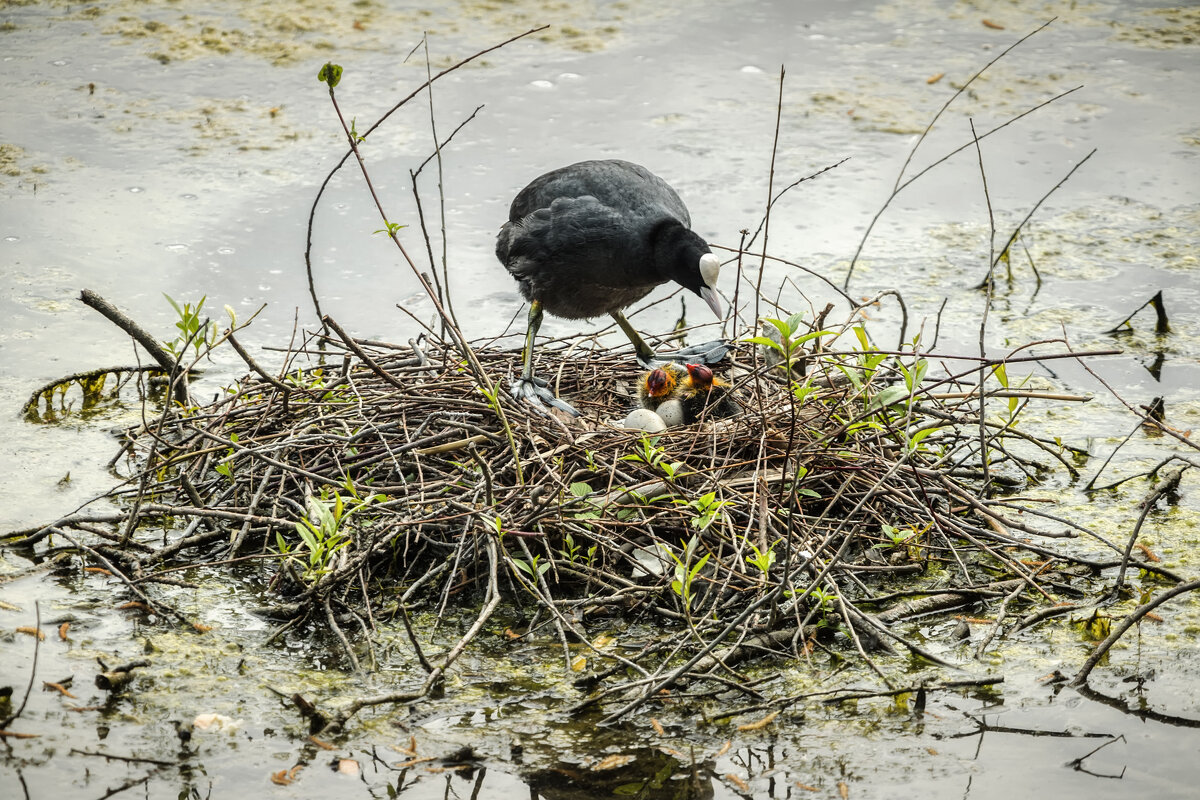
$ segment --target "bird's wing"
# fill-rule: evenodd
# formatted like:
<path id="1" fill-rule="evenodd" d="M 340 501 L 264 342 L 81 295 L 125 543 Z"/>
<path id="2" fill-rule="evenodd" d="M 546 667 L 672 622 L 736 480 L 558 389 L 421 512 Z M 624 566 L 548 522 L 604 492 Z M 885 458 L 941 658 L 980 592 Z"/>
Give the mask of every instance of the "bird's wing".
<path id="1" fill-rule="evenodd" d="M 641 268 L 649 257 L 645 240 L 646 220 L 614 209 L 591 196 L 558 198 L 547 208 L 541 208 L 506 226 L 501 235 L 506 245 L 502 260 L 516 276 L 536 270 L 554 269 L 576 272 L 589 283 L 617 287 L 658 283 L 646 280 Z"/>
<path id="2" fill-rule="evenodd" d="M 642 217 L 673 217 L 690 227 L 690 217 L 686 207 L 675 191 L 663 180 L 642 166 L 621 160 L 583 161 L 542 175 L 527 186 L 515 197 L 510 207 L 509 221 L 514 223 L 561 199 L 594 198 L 604 205 L 621 213 Z"/>

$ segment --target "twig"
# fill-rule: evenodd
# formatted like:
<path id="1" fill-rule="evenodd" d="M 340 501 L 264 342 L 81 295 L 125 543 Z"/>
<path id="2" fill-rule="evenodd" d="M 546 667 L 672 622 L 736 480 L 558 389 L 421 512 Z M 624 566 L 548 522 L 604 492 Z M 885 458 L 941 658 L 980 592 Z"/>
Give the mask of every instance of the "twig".
<path id="1" fill-rule="evenodd" d="M 100 313 L 123 330 L 142 346 L 171 378 L 175 400 L 185 406 L 189 404 L 185 384 L 174 379 L 182 366 L 157 340 L 134 321 L 102 297 L 89 289 L 83 289 L 79 298 L 82 302 Z"/>
<path id="2" fill-rule="evenodd" d="M 423 83 L 402 99 L 361 134 L 364 140 L 394 113 L 405 105 L 435 81 L 477 59 L 532 34 L 545 30 L 550 26 L 543 25 L 512 37 L 491 47 L 483 49 L 443 70 Z M 307 281 L 317 318 L 322 319 L 324 315 L 320 308 L 318 295 L 316 290 L 312 265 L 312 241 L 316 212 L 322 197 L 332 178 L 353 154 L 353 149 L 349 149 L 326 176 L 317 192 L 310 209 L 306 235 L 305 260 Z"/>
<path id="3" fill-rule="evenodd" d="M 1090 673 L 1110 649 L 1124 634 L 1129 628 L 1138 623 L 1155 608 L 1176 596 L 1200 589 L 1200 580 L 1192 580 L 1178 585 L 1164 591 L 1152 600 L 1137 607 L 1123 620 L 1119 623 L 1099 645 L 1071 680 L 1069 685 L 1078 686 L 1085 684 Z"/>
<path id="4" fill-rule="evenodd" d="M 7 730 L 9 725 L 21 716 L 25 708 L 34 684 L 37 668 L 40 645 L 42 639 L 40 619 L 40 601 L 35 600 L 35 618 L 34 653 L 30 668 L 29 681 L 19 707 L 7 717 L 0 721 L 0 730 Z"/>

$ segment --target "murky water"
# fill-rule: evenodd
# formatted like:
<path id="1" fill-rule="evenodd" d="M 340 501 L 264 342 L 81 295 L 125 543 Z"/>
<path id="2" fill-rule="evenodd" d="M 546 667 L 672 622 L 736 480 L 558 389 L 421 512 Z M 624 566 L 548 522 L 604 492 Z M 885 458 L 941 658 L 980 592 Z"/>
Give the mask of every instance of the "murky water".
<path id="1" fill-rule="evenodd" d="M 6 4 L 0 8 L 0 355 L 3 422 L 0 530 L 40 523 L 69 511 L 110 486 L 111 430 L 134 419 L 122 409 L 62 425 L 29 425 L 17 411 L 36 388 L 67 373 L 136 361 L 126 337 L 74 298 L 91 287 L 166 339 L 175 317 L 162 295 L 262 314 L 242 340 L 274 347 L 315 319 L 302 265 L 309 206 L 345 141 L 315 72 L 329 58 L 346 67 L 338 102 L 362 129 L 425 79 L 419 32 L 427 29 L 433 70 L 544 22 L 554 26 L 458 70 L 436 84 L 434 110 L 441 139 L 483 105 L 444 151 L 444 189 L 451 292 L 469 336 L 497 335 L 521 309 L 516 289 L 492 257 L 493 236 L 515 191 L 540 171 L 587 157 L 621 157 L 645 163 L 678 187 L 701 234 L 729 248 L 759 224 L 767 195 L 781 63 L 787 67 L 774 178 L 776 189 L 849 156 L 843 165 L 794 189 L 772 210 L 769 251 L 842 282 L 863 230 L 885 199 L 916 137 L 954 89 L 1007 46 L 1054 15 L 1058 20 L 991 68 L 947 113 L 913 160 L 918 170 L 982 132 L 1072 87 L 1082 88 L 981 141 L 998 241 L 1093 147 L 1099 152 L 1040 208 L 1023 242 L 1044 280 L 1037 288 L 1019 257 L 1014 283 L 1000 285 L 985 337 L 990 352 L 1065 333 L 1077 349 L 1126 348 L 1094 369 L 1132 405 L 1165 396 L 1169 424 L 1186 431 L 1199 422 L 1200 125 L 1200 9 L 1145 3 L 648 2 L 578 2 L 322 4 L 289 11 L 238 3 Z M 1007 678 L 994 689 L 932 698 L 923 718 L 881 702 L 797 712 L 754 733 L 664 718 L 666 737 L 639 730 L 587 733 L 554 711 L 572 691 L 539 652 L 508 655 L 502 663 L 529 682 L 522 695 L 495 684 L 495 660 L 463 661 L 454 692 L 399 728 L 369 718 L 332 754 L 306 742 L 301 724 L 264 686 L 331 699 L 403 683 L 411 665 L 400 642 L 380 674 L 360 679 L 325 670 L 319 646 L 262 651 L 267 625 L 243 612 L 256 586 L 207 578 L 204 590 L 174 600 L 201 609 L 214 631 L 197 637 L 110 607 L 116 587 L 91 574 L 26 578 L 0 587 L 0 674 L 20 699 L 32 665 L 32 640 L 12 630 L 32 623 L 35 600 L 45 620 L 73 615 L 71 639 L 41 644 L 35 688 L 19 727 L 42 738 L 10 741 L 0 768 L 4 796 L 100 796 L 130 780 L 144 796 L 215 795 L 258 785 L 284 796 L 384 794 L 401 781 L 410 797 L 539 791 L 545 796 L 600 796 L 614 788 L 600 779 L 572 795 L 554 788 L 566 770 L 626 752 L 677 777 L 643 796 L 678 796 L 694 756 L 706 796 L 838 797 L 843 783 L 851 797 L 1190 796 L 1200 747 L 1193 653 L 1200 623 L 1186 598 L 1120 651 L 1092 684 L 1148 718 L 1040 682 L 1053 668 L 1075 669 L 1088 646 L 1034 631 L 987 665 Z M 915 328 L 931 334 L 941 303 L 939 350 L 977 353 L 982 297 L 971 289 L 986 271 L 990 223 L 972 148 L 907 187 L 877 225 L 854 271 L 853 296 L 901 287 Z M 386 241 L 358 174 L 348 168 L 335 177 L 315 217 L 314 260 L 322 307 L 358 335 L 406 340 L 413 326 L 396 303 L 427 319 L 432 309 Z M 409 172 L 430 153 L 429 106 L 422 95 L 371 136 L 364 153 L 390 220 L 416 223 Z M 1054 385 L 1098 400 L 1048 413 L 1045 426 L 1104 457 L 1136 424 L 1091 376 L 1067 361 L 1055 363 Z M 1198 503 L 1186 477 L 1181 503 L 1158 514 L 1144 540 L 1180 571 L 1194 576 Z M 95 656 L 126 662 L 148 652 L 159 668 L 133 697 L 109 703 L 90 685 Z M 1051 486 L 1046 493 L 1120 537 L 1136 518 L 1137 490 L 1085 504 L 1072 487 Z M 421 755 L 443 755 L 469 743 L 490 767 L 484 772 L 395 771 L 411 734 Z M 1149 319 L 1118 341 L 1102 334 L 1161 288 L 1172 317 L 1172 334 L 1155 337 Z M 1169 442 L 1136 436 L 1109 470 L 1115 478 L 1138 473 L 1175 450 Z M 182 758 L 171 722 L 206 710 L 244 721 L 232 732 L 198 732 Z M 816 308 L 841 299 L 821 281 L 780 266 L 765 276 L 772 286 L 787 276 Z M 900 310 L 887 300 L 873 315 L 879 340 L 895 336 Z M 679 311 L 671 301 L 638 317 L 644 330 L 667 329 Z M 425 212 L 438 207 L 436 164 L 419 178 Z M 328 768 L 340 753 L 365 765 L 361 781 Z M 211 391 L 243 368 L 230 360 L 210 368 Z M 291 786 L 270 786 L 268 775 L 310 761 Z M 39 688 L 75 673 L 75 700 Z M 111 763 L 73 749 L 169 761 Z M 415 256 L 425 251 L 414 223 L 406 238 Z M 4 553 L 4 571 L 28 563 Z M 549 319 L 545 333 L 575 328 Z"/>

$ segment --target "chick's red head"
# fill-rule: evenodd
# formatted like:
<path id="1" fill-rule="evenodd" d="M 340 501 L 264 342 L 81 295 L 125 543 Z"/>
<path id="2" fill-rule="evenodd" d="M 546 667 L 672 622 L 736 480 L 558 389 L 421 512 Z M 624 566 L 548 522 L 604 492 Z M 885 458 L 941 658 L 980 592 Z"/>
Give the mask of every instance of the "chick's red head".
<path id="1" fill-rule="evenodd" d="M 645 385 L 648 395 L 655 398 L 662 397 L 670 394 L 674 387 L 676 381 L 674 377 L 661 368 L 657 368 L 648 373 L 645 380 Z"/>
<path id="2" fill-rule="evenodd" d="M 687 364 L 687 368 L 693 387 L 700 389 L 707 389 L 711 387 L 714 379 L 714 375 L 711 369 L 707 365 Z"/>

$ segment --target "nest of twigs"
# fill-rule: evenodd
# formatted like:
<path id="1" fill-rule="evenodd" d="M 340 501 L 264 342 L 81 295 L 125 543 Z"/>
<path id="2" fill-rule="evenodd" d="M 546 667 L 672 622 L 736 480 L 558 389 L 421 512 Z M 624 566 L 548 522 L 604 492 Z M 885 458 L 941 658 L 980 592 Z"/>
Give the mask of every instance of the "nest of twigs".
<path id="1" fill-rule="evenodd" d="M 117 574 L 147 603 L 147 583 L 176 581 L 179 565 L 260 563 L 276 602 L 262 612 L 282 621 L 278 632 L 314 618 L 336 633 L 348 665 L 357 667 L 372 645 L 364 633 L 391 611 L 407 623 L 411 607 L 479 606 L 477 622 L 441 666 L 429 665 L 426 685 L 401 700 L 425 694 L 501 603 L 524 613 L 524 636 L 557 631 L 558 641 L 586 642 L 589 619 L 617 616 L 653 624 L 662 635 L 634 657 L 594 648 L 585 684 L 641 672 L 643 679 L 610 687 L 610 692 L 636 688 L 638 698 L 685 678 L 723 671 L 762 653 L 800 654 L 816 647 L 843 647 L 864 657 L 901 646 L 934 662 L 938 658 L 888 630 L 890 620 L 957 607 L 1070 578 L 1027 557 L 1063 556 L 1055 565 L 1094 564 L 1029 541 L 1030 525 L 1004 520 L 1003 502 L 990 500 L 980 486 L 1017 485 L 1042 467 L 1022 449 L 1072 468 L 1060 445 L 1026 436 L 1003 420 L 983 418 L 976 386 L 921 380 L 922 361 L 914 356 L 845 352 L 796 349 L 790 366 L 742 344 L 718 371 L 731 383 L 741 414 L 685 425 L 654 436 L 620 427 L 640 372 L 625 352 L 609 352 L 581 336 L 538 351 L 538 370 L 584 414 L 579 420 L 556 416 L 511 400 L 506 386 L 519 369 L 519 352 L 426 339 L 404 346 L 353 340 L 327 319 L 339 336 L 316 334 L 289 356 L 279 378 L 268 375 L 234 342 L 256 371 L 207 408 L 168 404 L 157 419 L 127 434 L 126 446 L 138 473 L 116 496 L 124 509 L 109 528 L 68 519 L 41 531 L 62 533 Z M 99 534 L 99 544 L 86 545 L 80 533 Z"/>

